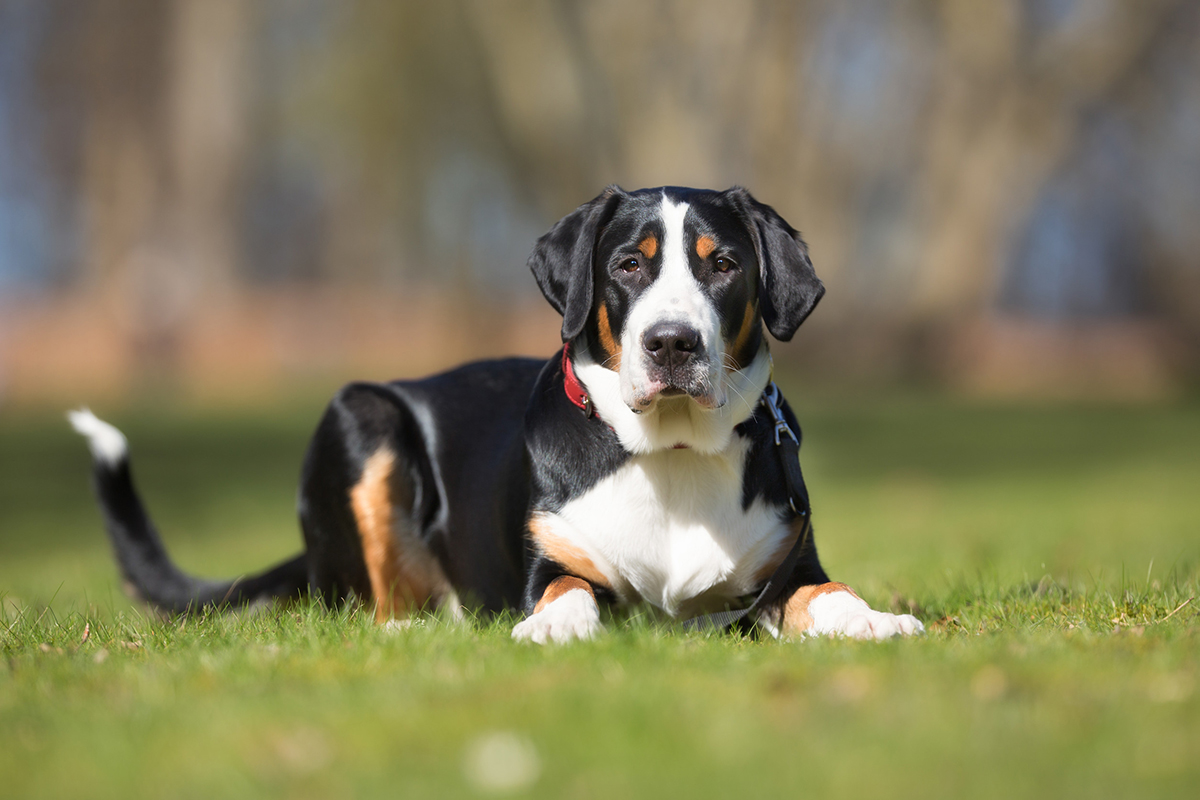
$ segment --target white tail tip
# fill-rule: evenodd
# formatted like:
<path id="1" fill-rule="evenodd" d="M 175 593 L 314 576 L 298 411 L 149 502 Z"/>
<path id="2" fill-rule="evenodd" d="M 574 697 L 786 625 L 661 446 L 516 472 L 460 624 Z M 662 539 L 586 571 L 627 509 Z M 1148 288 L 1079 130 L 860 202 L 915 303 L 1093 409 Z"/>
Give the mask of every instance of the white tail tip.
<path id="1" fill-rule="evenodd" d="M 109 466 L 115 466 L 127 457 L 128 447 L 126 438 L 117 428 L 99 419 L 87 407 L 69 412 L 67 416 L 73 428 L 88 440 L 89 448 L 95 460 Z"/>

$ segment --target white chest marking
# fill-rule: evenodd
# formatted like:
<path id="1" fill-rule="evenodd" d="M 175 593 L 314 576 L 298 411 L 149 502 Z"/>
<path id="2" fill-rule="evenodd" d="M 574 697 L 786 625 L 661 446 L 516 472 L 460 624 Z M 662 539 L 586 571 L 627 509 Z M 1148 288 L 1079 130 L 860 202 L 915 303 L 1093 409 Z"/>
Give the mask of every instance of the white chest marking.
<path id="1" fill-rule="evenodd" d="M 736 436 L 724 452 L 707 456 L 687 449 L 662 451 L 633 457 L 625 465 L 555 513 L 543 515 L 544 524 L 552 534 L 585 552 L 623 600 L 642 599 L 674 615 L 720 608 L 724 601 L 745 595 L 756 589 L 756 574 L 779 549 L 789 531 L 778 510 L 757 500 L 747 509 L 742 508 L 742 472 L 748 444 Z"/>

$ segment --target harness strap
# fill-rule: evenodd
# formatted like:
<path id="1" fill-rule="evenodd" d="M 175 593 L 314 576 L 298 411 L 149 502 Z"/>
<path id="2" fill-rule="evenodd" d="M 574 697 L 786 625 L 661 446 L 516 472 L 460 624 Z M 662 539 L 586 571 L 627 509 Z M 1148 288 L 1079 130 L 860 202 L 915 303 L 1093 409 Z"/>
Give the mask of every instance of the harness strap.
<path id="1" fill-rule="evenodd" d="M 764 390 L 762 402 L 771 414 L 775 425 L 775 445 L 785 476 L 790 507 L 804 521 L 800 532 L 792 546 L 752 603 L 744 608 L 723 611 L 683 620 L 682 625 L 685 630 L 706 630 L 723 631 L 753 612 L 768 605 L 781 595 L 805 545 L 810 538 L 812 528 L 810 503 L 799 462 L 799 438 L 787 423 L 779 407 L 780 391 L 773 381 Z"/>

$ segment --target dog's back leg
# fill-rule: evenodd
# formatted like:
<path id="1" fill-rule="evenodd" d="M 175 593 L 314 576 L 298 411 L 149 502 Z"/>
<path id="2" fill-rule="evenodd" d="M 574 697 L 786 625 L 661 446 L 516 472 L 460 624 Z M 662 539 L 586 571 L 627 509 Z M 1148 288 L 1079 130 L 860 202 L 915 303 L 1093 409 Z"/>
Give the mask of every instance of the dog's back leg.
<path id="1" fill-rule="evenodd" d="M 351 592 L 372 604 L 378 622 L 441 602 L 452 595 L 443 570 L 424 540 L 424 533 L 440 502 L 422 430 L 406 401 L 391 386 L 357 383 L 348 385 L 335 396 L 320 423 L 306 457 L 300 493 L 299 512 L 309 553 L 311 587 L 333 605 L 342 602 Z"/>

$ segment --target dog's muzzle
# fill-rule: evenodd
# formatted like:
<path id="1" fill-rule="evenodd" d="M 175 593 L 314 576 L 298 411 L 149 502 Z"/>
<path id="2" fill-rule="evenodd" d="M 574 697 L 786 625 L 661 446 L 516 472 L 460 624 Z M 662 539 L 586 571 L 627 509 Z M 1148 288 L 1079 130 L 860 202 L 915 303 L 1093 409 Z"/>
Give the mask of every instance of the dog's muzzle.
<path id="1" fill-rule="evenodd" d="M 645 410 L 659 397 L 690 396 L 702 405 L 708 407 L 715 406 L 712 383 L 708 376 L 710 365 L 700 332 L 685 322 L 677 321 L 663 321 L 655 324 L 646 329 L 641 338 L 647 384 L 638 398 L 635 410 Z"/>
<path id="2" fill-rule="evenodd" d="M 644 333 L 642 339 L 643 348 L 650 361 L 668 374 L 681 373 L 694 361 L 703 356 L 703 349 L 700 339 L 700 333 L 692 327 L 680 322 L 669 321 L 655 324 Z"/>

